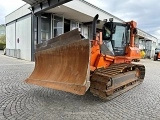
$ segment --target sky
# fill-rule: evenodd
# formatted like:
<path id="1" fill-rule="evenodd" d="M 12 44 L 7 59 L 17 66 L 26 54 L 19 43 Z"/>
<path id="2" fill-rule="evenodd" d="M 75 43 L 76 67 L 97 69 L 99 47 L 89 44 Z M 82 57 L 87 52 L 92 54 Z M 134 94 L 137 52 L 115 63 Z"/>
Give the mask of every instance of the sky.
<path id="1" fill-rule="evenodd" d="M 85 0 L 96 6 L 104 10 L 125 21 L 129 21 L 133 20 L 137 22 L 139 28 L 144 31 L 160 39 L 160 5 L 159 0 L 137 0 L 139 1 L 133 0 Z M 0 0 L 0 24 L 4 24 L 5 22 L 5 16 L 12 12 L 21 6 L 25 4 L 26 3 L 21 0 L 14 0 L 14 2 L 13 4 L 13 0 Z"/>
<path id="2" fill-rule="evenodd" d="M 133 0 L 85 0 L 87 1 L 110 13 L 125 21 L 129 21 L 133 20 L 136 21 L 138 26 L 137 27 L 146 32 L 160 39 L 160 5 L 159 0 L 137 0 L 139 1 Z"/>
<path id="3" fill-rule="evenodd" d="M 5 16 L 9 14 L 20 7 L 26 3 L 21 0 L 0 0 L 0 24 L 5 24 Z"/>

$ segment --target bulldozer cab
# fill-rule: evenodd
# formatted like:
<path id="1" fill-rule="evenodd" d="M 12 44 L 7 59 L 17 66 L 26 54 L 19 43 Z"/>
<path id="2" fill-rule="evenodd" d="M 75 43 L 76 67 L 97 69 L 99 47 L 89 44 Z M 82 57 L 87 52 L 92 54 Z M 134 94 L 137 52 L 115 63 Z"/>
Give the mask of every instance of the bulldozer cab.
<path id="1" fill-rule="evenodd" d="M 106 22 L 103 27 L 102 30 L 103 41 L 103 45 L 101 46 L 105 46 L 104 45 L 109 49 L 112 54 L 109 55 L 119 56 L 123 56 L 125 55 L 125 51 L 126 47 L 129 42 L 129 33 L 130 33 L 128 28 L 129 28 L 127 24 L 112 22 Z M 102 51 L 104 51 L 104 50 L 103 48 Z M 106 52 L 102 52 L 104 53 Z"/>

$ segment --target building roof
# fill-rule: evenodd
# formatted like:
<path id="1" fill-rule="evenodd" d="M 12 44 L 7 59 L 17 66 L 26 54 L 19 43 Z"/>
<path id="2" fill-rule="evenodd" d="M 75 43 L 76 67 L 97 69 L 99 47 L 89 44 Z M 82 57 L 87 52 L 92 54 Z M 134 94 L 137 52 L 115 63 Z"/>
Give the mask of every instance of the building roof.
<path id="1" fill-rule="evenodd" d="M 46 0 L 21 0 L 31 5 L 32 6 L 40 3 Z"/>
<path id="2" fill-rule="evenodd" d="M 73 1 L 71 0 L 22 0 L 25 2 L 31 5 L 31 7 L 30 7 L 32 11 L 34 14 L 44 12 L 47 10 L 52 9 L 50 8 L 54 8 L 68 2 Z"/>
<path id="3" fill-rule="evenodd" d="M 84 0 L 23 0 L 21 0 L 26 2 L 31 5 L 24 5 L 21 9 L 17 10 L 11 14 L 7 16 L 6 17 L 6 24 L 15 20 L 26 14 L 31 13 L 31 11 L 27 8 L 33 8 L 33 9 L 36 13 L 37 11 L 42 12 L 49 12 L 55 14 L 63 14 L 65 18 L 76 20 L 83 23 L 89 21 L 91 21 L 95 15 L 95 14 L 99 13 L 100 14 L 100 18 L 98 18 L 102 21 L 107 18 L 113 17 L 115 22 L 125 22 L 125 21 L 105 11 L 100 8 L 95 6 Z M 150 39 L 154 41 L 157 41 L 157 38 L 139 29 L 138 30 L 138 35 L 139 35 L 147 39 Z M 59 3 L 62 2 L 66 4 Z M 56 6 L 58 5 L 59 7 Z M 57 3 L 55 2 L 57 1 Z M 69 2 L 70 1 L 72 2 Z M 24 12 L 21 12 L 22 11 Z"/>

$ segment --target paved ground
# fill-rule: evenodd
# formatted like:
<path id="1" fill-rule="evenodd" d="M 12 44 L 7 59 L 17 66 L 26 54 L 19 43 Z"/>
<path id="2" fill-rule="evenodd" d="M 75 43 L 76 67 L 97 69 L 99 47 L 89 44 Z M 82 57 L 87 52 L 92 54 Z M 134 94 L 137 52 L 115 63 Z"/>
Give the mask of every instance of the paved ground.
<path id="1" fill-rule="evenodd" d="M 32 71 L 34 67 L 34 63 L 16 59 L 4 56 L 1 50 L 0 55 L 0 120 L 61 120 L 160 120 L 160 73 L 159 75 L 160 69 L 160 61 L 142 60 L 141 63 L 145 64 L 146 68 L 146 77 L 143 83 L 135 88 L 110 101 L 105 102 L 93 96 L 89 92 L 84 96 L 79 96 L 68 93 L 63 92 L 27 84 L 22 81 L 29 76 Z"/>

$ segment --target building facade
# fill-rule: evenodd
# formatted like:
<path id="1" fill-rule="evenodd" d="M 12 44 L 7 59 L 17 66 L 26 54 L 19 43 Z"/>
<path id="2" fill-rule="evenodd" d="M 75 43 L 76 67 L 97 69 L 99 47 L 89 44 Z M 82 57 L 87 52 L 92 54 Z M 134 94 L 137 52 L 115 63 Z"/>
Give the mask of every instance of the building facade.
<path id="1" fill-rule="evenodd" d="M 124 21 L 115 16 L 83 0 L 74 0 L 61 5 L 56 7 L 50 8 L 44 11 L 40 12 L 36 14 L 33 14 L 31 10 L 30 11 L 31 7 L 28 3 L 10 14 L 6 16 L 6 50 L 6 54 L 9 56 L 15 57 L 26 60 L 30 61 L 34 60 L 34 54 L 36 47 L 37 44 L 50 39 L 57 36 L 74 29 L 78 27 L 82 35 L 89 39 L 91 39 L 92 34 L 91 36 L 92 27 L 91 22 L 93 18 L 96 14 L 99 14 L 99 18 L 100 22 L 97 27 L 102 28 L 104 19 L 114 18 L 115 23 L 116 22 L 121 22 L 123 23 Z M 138 30 L 138 38 L 145 39 L 145 43 L 148 39 L 153 44 L 157 44 L 156 38 L 150 35 L 139 29 Z M 151 47 L 150 57 L 152 57 L 152 53 L 155 45 L 151 45 L 152 48 Z M 141 43 L 139 42 L 137 46 L 141 48 Z M 145 36 L 149 36 L 150 37 L 145 37 Z M 42 10 L 43 6 L 41 6 Z M 44 3 L 40 4 L 41 5 Z"/>

